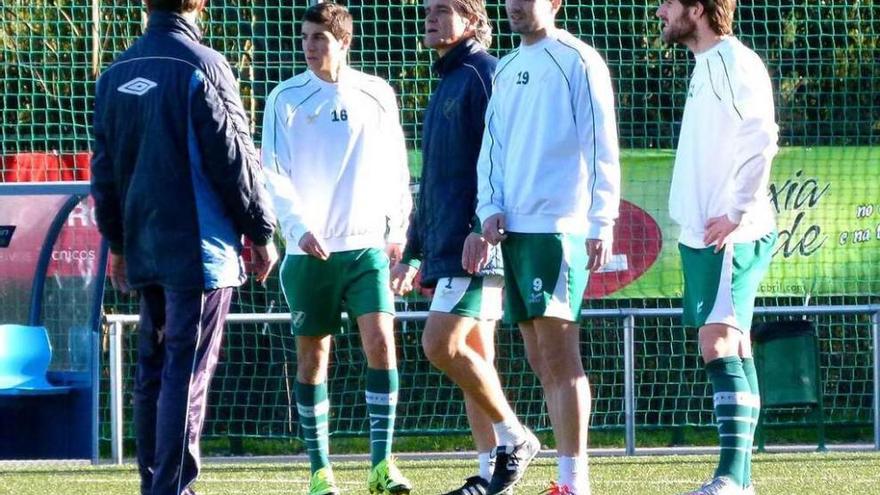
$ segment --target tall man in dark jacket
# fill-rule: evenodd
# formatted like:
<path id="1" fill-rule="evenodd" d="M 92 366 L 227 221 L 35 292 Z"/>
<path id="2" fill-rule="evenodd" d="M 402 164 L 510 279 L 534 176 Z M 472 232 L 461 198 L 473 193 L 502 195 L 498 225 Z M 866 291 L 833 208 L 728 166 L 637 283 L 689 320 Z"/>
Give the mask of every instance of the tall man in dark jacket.
<path id="1" fill-rule="evenodd" d="M 240 256 L 242 234 L 253 242 L 256 278 L 263 281 L 278 257 L 271 241 L 275 222 L 261 184 L 258 159 L 233 74 L 224 57 L 199 43 L 201 35 L 195 23 L 206 0 L 146 0 L 150 16 L 147 31 L 103 73 L 97 83 L 94 122 L 94 154 L 90 168 L 99 229 L 111 245 L 110 278 L 118 290 L 138 289 L 142 298 L 134 398 L 137 451 L 142 495 L 189 495 L 200 465 L 199 439 L 205 414 L 209 383 L 215 369 L 233 288 L 246 279 Z"/>
<path id="2" fill-rule="evenodd" d="M 392 271 L 392 290 L 402 295 L 411 289 L 415 275 L 420 269 L 422 284 L 436 288 L 423 336 L 423 346 L 428 359 L 462 388 L 469 420 L 480 458 L 480 473 L 449 494 L 477 495 L 485 493 L 493 476 L 518 479 L 531 459 L 525 459 L 518 470 L 511 472 L 504 466 L 495 466 L 493 449 L 502 456 L 518 444 L 538 441 L 520 423 L 504 396 L 494 365 L 494 334 L 496 322 L 501 316 L 503 277 L 500 252 L 490 247 L 479 232 L 480 226 L 475 214 L 477 183 L 476 167 L 484 128 L 484 117 L 492 86 L 492 79 L 497 60 L 485 51 L 491 41 L 491 26 L 482 0 L 425 0 L 425 45 L 436 50 L 439 57 L 433 68 L 441 79 L 426 109 L 423 128 L 423 169 L 417 212 L 410 225 L 404 259 Z"/>

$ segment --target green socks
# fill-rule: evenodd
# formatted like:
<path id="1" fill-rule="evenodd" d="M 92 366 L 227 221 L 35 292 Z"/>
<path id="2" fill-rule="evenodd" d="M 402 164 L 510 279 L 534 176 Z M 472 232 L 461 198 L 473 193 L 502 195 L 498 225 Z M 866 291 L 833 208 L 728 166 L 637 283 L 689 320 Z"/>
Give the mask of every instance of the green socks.
<path id="1" fill-rule="evenodd" d="M 745 374 L 742 359 L 737 356 L 716 359 L 706 364 L 706 370 L 714 389 L 713 402 L 719 432 L 721 452 L 718 467 L 715 473 L 715 477 L 723 476 L 731 479 L 740 486 L 744 486 L 744 476 L 747 457 L 751 450 L 753 426 L 755 422 L 752 409 L 757 409 L 758 401 L 753 399 L 751 388 Z"/>
<path id="2" fill-rule="evenodd" d="M 366 399 L 370 425 L 371 455 L 372 466 L 374 467 L 391 455 L 391 446 L 393 436 L 399 385 L 397 369 L 385 370 L 368 368 L 366 378 Z"/>
<path id="3" fill-rule="evenodd" d="M 329 405 L 327 387 L 326 382 L 316 385 L 305 384 L 297 381 L 295 387 L 295 393 L 299 418 L 307 448 L 312 474 L 329 465 L 329 431 L 328 427 Z"/>
<path id="4" fill-rule="evenodd" d="M 754 437 L 760 413 L 760 395 L 756 368 L 752 358 L 743 358 L 742 362 L 746 380 L 748 381 L 754 402 L 751 409 L 752 413 L 753 423 L 751 427 L 751 441 L 747 455 L 744 468 L 743 481 L 745 487 L 751 484 L 752 458 L 752 448 L 754 445 Z"/>
<path id="5" fill-rule="evenodd" d="M 385 459 L 390 457 L 394 426 L 399 385 L 397 369 L 385 370 L 367 369 L 367 377 L 366 398 L 370 424 L 371 454 L 372 465 L 375 466 Z M 329 465 L 329 434 L 328 427 L 329 405 L 327 387 L 326 383 L 311 385 L 297 382 L 295 390 L 298 413 L 310 461 L 312 473 Z"/>

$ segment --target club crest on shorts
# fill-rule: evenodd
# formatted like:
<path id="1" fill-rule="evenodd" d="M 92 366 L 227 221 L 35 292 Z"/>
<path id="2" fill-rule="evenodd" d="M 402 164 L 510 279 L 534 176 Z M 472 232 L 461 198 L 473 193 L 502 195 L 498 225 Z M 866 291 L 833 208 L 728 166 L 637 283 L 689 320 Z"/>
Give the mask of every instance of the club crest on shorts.
<path id="1" fill-rule="evenodd" d="M 300 328 L 304 322 L 307 314 L 303 311 L 291 311 L 291 323 L 294 328 Z"/>

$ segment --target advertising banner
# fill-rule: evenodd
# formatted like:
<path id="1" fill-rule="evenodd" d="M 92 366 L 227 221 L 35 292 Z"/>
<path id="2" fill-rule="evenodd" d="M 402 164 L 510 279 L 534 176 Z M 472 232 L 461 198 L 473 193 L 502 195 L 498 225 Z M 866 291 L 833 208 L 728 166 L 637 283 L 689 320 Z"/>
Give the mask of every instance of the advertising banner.
<path id="1" fill-rule="evenodd" d="M 880 293 L 880 149 L 867 147 L 827 148 L 783 148 L 774 160 L 769 195 L 777 215 L 779 236 L 770 270 L 760 288 L 759 296 L 867 295 Z M 668 214 L 668 195 L 675 155 L 670 151 L 646 152 L 624 152 L 622 159 L 622 202 L 620 219 L 615 230 L 614 260 L 603 272 L 592 276 L 586 297 L 639 298 L 681 297 L 682 289 L 681 271 L 677 243 L 678 229 Z"/>

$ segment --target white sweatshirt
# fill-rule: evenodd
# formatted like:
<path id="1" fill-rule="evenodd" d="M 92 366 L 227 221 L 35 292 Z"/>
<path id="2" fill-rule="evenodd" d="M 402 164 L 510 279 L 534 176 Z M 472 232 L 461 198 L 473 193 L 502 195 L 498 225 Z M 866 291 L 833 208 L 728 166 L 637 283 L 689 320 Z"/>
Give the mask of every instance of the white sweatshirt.
<path id="1" fill-rule="evenodd" d="M 678 146 L 669 202 L 671 216 L 681 226 L 680 243 L 695 248 L 707 247 L 703 241 L 705 226 L 709 219 L 723 215 L 740 224 L 732 235 L 733 242 L 747 242 L 761 238 L 775 229 L 775 216 L 769 200 L 768 190 L 771 162 L 777 151 L 778 127 L 775 122 L 772 86 L 767 70 L 758 56 L 734 37 L 726 37 L 712 48 L 696 56 L 696 64 L 691 78 Z"/>
<path id="2" fill-rule="evenodd" d="M 573 233 L 612 242 L 613 226 L 618 214 L 620 191 L 619 154 L 613 92 L 608 68 L 597 51 L 563 30 L 553 30 L 546 38 L 532 45 L 522 45 L 499 61 L 493 83 L 494 88 L 486 114 L 486 126 L 478 166 L 478 215 L 482 221 L 497 213 L 504 213 L 508 231 L 527 233 Z"/>
<path id="3" fill-rule="evenodd" d="M 412 204 L 404 136 L 400 125 L 398 107 L 393 89 L 382 79 L 348 68 L 343 68 L 336 84 L 323 81 L 309 70 L 282 83 L 271 92 L 266 103 L 263 128 L 262 160 L 268 189 L 287 244 L 287 254 L 304 254 L 298 245 L 300 238 L 309 230 L 332 252 L 384 246 L 386 242 L 403 243 Z"/>

